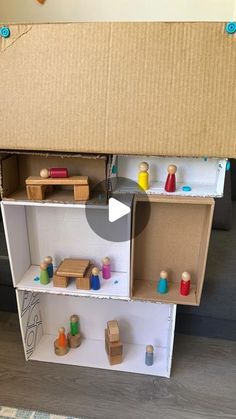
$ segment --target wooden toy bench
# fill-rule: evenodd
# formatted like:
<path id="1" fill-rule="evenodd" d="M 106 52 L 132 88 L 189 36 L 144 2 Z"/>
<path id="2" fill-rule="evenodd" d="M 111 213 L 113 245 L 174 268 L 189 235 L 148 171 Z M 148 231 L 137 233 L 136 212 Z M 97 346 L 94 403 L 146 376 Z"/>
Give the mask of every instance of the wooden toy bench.
<path id="1" fill-rule="evenodd" d="M 69 259 L 64 259 L 58 267 L 54 275 L 53 279 L 53 283 L 54 287 L 59 287 L 66 288 L 68 285 L 69 278 L 75 278 L 76 282 L 76 289 L 90 290 L 90 278 L 92 271 L 93 266 L 88 259 L 71 259 L 67 258 Z"/>
<path id="2" fill-rule="evenodd" d="M 26 183 L 27 195 L 29 200 L 45 200 L 45 195 L 46 189 L 52 187 L 56 185 L 63 186 L 61 185 L 69 186 L 73 186 L 74 190 L 74 201 L 87 201 L 89 198 L 89 191 L 88 176 L 73 176 L 65 178 L 49 178 L 45 179 L 39 176 L 31 176 L 26 179 Z"/>

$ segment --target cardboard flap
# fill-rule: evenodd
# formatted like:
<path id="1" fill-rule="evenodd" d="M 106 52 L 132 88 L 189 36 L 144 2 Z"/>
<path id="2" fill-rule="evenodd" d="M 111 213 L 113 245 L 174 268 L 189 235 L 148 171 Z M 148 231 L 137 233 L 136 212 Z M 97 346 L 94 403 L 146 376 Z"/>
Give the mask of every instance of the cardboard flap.
<path id="1" fill-rule="evenodd" d="M 3 52 L 12 45 L 24 35 L 31 29 L 32 25 L 12 25 L 9 27 L 12 35 L 8 38 L 6 38 L 0 37 L 0 53 Z"/>
<path id="2" fill-rule="evenodd" d="M 52 150 L 123 154 L 230 157 L 236 157 L 236 144 L 233 134 L 236 130 L 236 109 L 235 105 L 236 87 L 235 69 L 236 59 L 235 37 L 225 34 L 225 23 L 80 23 L 76 24 L 53 24 L 33 25 L 30 31 L 3 54 L 0 61 L 0 91 L 3 98 L 0 107 L 0 128 L 2 149 Z"/>

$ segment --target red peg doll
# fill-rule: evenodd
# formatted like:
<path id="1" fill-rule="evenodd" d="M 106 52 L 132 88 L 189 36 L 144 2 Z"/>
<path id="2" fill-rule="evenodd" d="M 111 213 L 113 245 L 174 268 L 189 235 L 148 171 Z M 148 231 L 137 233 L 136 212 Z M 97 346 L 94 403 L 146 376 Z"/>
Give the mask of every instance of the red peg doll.
<path id="1" fill-rule="evenodd" d="M 175 192 L 176 190 L 176 178 L 175 173 L 176 175 L 177 167 L 174 165 L 169 165 L 168 168 L 168 174 L 165 185 L 165 191 L 168 192 Z"/>
<path id="2" fill-rule="evenodd" d="M 183 272 L 180 286 L 180 294 L 184 296 L 185 296 L 189 295 L 190 291 L 190 283 L 191 278 L 189 273 L 187 272 Z"/>

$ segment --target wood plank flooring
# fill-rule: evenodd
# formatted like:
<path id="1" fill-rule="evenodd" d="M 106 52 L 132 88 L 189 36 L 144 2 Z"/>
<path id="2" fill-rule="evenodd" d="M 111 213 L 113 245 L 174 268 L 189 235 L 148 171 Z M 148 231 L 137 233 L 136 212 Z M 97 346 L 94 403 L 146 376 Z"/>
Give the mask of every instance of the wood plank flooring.
<path id="1" fill-rule="evenodd" d="M 201 419 L 236 418 L 236 342 L 226 341 L 180 335 L 176 336 L 172 375 L 171 379 L 93 369 L 42 363 L 33 361 L 25 362 L 17 318 L 16 314 L 0 313 L 0 405 L 7 405 L 13 407 L 21 407 L 46 411 L 53 413 L 90 418 L 115 419 Z"/>

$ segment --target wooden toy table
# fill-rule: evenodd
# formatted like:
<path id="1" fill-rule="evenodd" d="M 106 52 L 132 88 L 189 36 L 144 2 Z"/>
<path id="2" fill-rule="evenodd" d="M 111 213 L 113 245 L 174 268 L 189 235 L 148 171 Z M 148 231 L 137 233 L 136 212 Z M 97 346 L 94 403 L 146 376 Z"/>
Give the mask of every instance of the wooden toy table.
<path id="1" fill-rule="evenodd" d="M 68 186 L 73 186 L 74 190 L 74 200 L 79 201 L 87 201 L 89 198 L 89 191 L 88 176 L 73 176 L 66 178 L 49 178 L 45 179 L 39 176 L 31 176 L 26 179 L 26 183 L 27 195 L 29 200 L 44 200 L 45 196 L 46 188 L 48 187 L 52 187 L 56 185 L 63 186 L 63 185 Z"/>
<path id="2" fill-rule="evenodd" d="M 59 266 L 56 271 L 53 278 L 53 285 L 56 287 L 60 287 L 65 288 L 68 286 L 68 282 L 70 277 L 76 279 L 76 285 L 77 289 L 81 289 L 90 290 L 90 278 L 93 266 L 88 259 L 64 259 Z"/>

